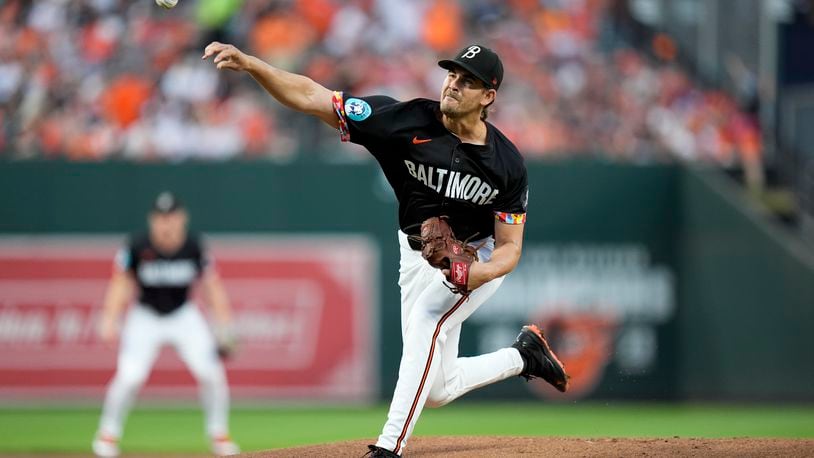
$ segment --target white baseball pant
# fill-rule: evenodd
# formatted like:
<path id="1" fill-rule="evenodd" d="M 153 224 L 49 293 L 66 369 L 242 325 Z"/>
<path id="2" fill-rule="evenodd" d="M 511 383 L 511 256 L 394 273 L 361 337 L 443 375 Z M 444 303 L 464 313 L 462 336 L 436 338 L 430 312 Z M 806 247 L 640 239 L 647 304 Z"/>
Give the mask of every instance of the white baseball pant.
<path id="1" fill-rule="evenodd" d="M 194 304 L 187 303 L 168 315 L 162 316 L 146 306 L 137 304 L 130 307 L 122 331 L 116 372 L 108 387 L 100 422 L 100 432 L 115 437 L 121 437 L 125 420 L 138 392 L 146 380 L 162 346 L 170 343 L 198 382 L 200 399 L 205 413 L 205 428 L 211 437 L 226 436 L 228 432 L 229 393 L 224 367 L 217 356 L 215 340 L 202 314 Z"/>
<path id="2" fill-rule="evenodd" d="M 518 351 L 511 347 L 475 357 L 458 357 L 458 346 L 462 322 L 495 293 L 502 282 L 503 277 L 492 280 L 473 291 L 467 299 L 453 293 L 442 283 L 445 279 L 440 270 L 430 266 L 417 250 L 410 248 L 406 233 L 398 231 L 400 247 L 400 267 L 399 284 L 401 291 L 401 313 L 403 348 L 398 379 L 386 423 L 376 445 L 401 455 L 425 404 L 431 407 L 440 407 L 474 389 L 520 374 L 524 363 Z M 494 240 L 490 237 L 478 252 L 480 261 L 489 261 L 494 247 Z"/>

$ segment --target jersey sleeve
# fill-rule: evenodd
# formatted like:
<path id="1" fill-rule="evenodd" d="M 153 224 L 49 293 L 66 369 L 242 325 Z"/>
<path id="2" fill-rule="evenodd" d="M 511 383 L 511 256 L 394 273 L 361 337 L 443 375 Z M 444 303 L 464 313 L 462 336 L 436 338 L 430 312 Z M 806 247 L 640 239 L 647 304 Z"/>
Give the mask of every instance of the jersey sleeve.
<path id="1" fill-rule="evenodd" d="M 197 235 L 190 235 L 194 256 L 194 261 L 198 269 L 198 274 L 201 275 L 209 269 L 215 267 L 209 253 L 208 246 L 205 242 L 202 236 L 195 234 Z"/>
<path id="2" fill-rule="evenodd" d="M 120 247 L 116 253 L 114 260 L 114 270 L 118 272 L 124 272 L 133 271 L 135 268 L 135 258 L 134 251 L 135 249 L 132 240 L 128 240 L 122 247 Z"/>
<path id="3" fill-rule="evenodd" d="M 207 250 L 205 246 L 201 246 L 201 249 L 199 261 L 199 268 L 202 273 L 215 269 L 215 260 L 209 250 Z"/>
<path id="4" fill-rule="evenodd" d="M 527 173 L 524 167 L 522 174 L 514 180 L 511 186 L 506 193 L 498 198 L 495 203 L 494 210 L 495 219 L 506 224 L 525 224 L 526 218 L 529 190 Z"/>
<path id="5" fill-rule="evenodd" d="M 333 106 L 339 120 L 339 128 L 342 141 L 349 141 L 363 146 L 373 144 L 389 137 L 396 125 L 396 118 L 401 102 L 387 96 L 378 95 L 363 97 L 357 97 L 341 92 L 334 92 L 332 99 Z"/>

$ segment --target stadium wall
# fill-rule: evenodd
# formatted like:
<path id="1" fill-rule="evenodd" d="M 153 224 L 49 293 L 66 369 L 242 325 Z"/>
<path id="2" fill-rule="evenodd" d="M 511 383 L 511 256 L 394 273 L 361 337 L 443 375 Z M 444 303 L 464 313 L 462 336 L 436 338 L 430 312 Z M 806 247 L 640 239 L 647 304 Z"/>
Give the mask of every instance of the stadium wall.
<path id="1" fill-rule="evenodd" d="M 566 343 L 561 350 L 576 382 L 571 398 L 666 399 L 814 399 L 814 363 L 798 354 L 814 343 L 804 327 L 814 321 L 814 264 L 803 246 L 770 225 L 713 173 L 673 166 L 633 166 L 586 161 L 529 165 L 531 192 L 524 256 L 517 271 L 507 279 L 499 294 L 468 321 L 461 339 L 461 355 L 471 355 L 507 345 L 524 321 L 543 322 L 556 341 Z M 386 399 L 394 386 L 401 346 L 397 288 L 396 204 L 386 182 L 374 164 L 293 164 L 284 166 L 259 162 L 162 164 L 26 162 L 0 164 L 0 234 L 7 236 L 91 235 L 106 240 L 143 227 L 151 198 L 160 190 L 172 189 L 185 199 L 192 215 L 192 228 L 213 235 L 246 234 L 285 237 L 361 236 L 372 242 L 379 272 L 374 272 L 377 313 L 370 333 L 379 335 L 374 353 L 379 371 L 379 395 Z M 525 397 L 528 390 L 544 398 L 560 399 L 544 386 L 517 379 L 473 393 L 471 398 Z"/>
<path id="2" fill-rule="evenodd" d="M 680 366 L 682 395 L 691 398 L 714 399 L 764 399 L 781 400 L 814 399 L 814 364 L 805 349 L 814 348 L 814 335 L 809 328 L 814 321 L 814 257 L 811 248 L 769 221 L 732 183 L 722 179 L 714 170 L 685 170 L 680 177 L 680 202 L 682 229 L 677 240 L 678 267 L 683 279 L 679 284 L 680 309 L 678 317 L 681 347 Z"/>

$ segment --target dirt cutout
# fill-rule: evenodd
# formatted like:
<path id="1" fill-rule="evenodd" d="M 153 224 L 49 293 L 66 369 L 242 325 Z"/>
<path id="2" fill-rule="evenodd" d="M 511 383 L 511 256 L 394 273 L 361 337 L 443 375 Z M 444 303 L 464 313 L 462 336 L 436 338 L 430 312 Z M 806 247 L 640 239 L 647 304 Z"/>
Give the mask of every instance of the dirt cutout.
<path id="1" fill-rule="evenodd" d="M 458 436 L 454 437 L 413 437 L 405 451 L 405 458 L 456 457 L 627 457 L 632 456 L 651 457 L 814 457 L 814 440 L 741 438 L 719 439 L 679 438 L 613 438 L 591 439 L 544 437 L 497 437 L 479 436 L 467 437 Z M 245 453 L 240 456 L 261 458 L 304 457 L 362 457 L 367 451 L 367 446 L 371 441 L 357 440 L 330 444 Z"/>

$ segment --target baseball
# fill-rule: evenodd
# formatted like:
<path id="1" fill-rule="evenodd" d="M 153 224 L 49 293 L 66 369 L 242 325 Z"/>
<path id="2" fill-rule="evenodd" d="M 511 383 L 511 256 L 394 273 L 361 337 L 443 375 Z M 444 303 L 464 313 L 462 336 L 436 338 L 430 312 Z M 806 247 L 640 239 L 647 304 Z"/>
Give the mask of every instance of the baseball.
<path id="1" fill-rule="evenodd" d="M 156 4 L 166 9 L 170 9 L 176 6 L 178 2 L 178 0 L 155 0 Z"/>

